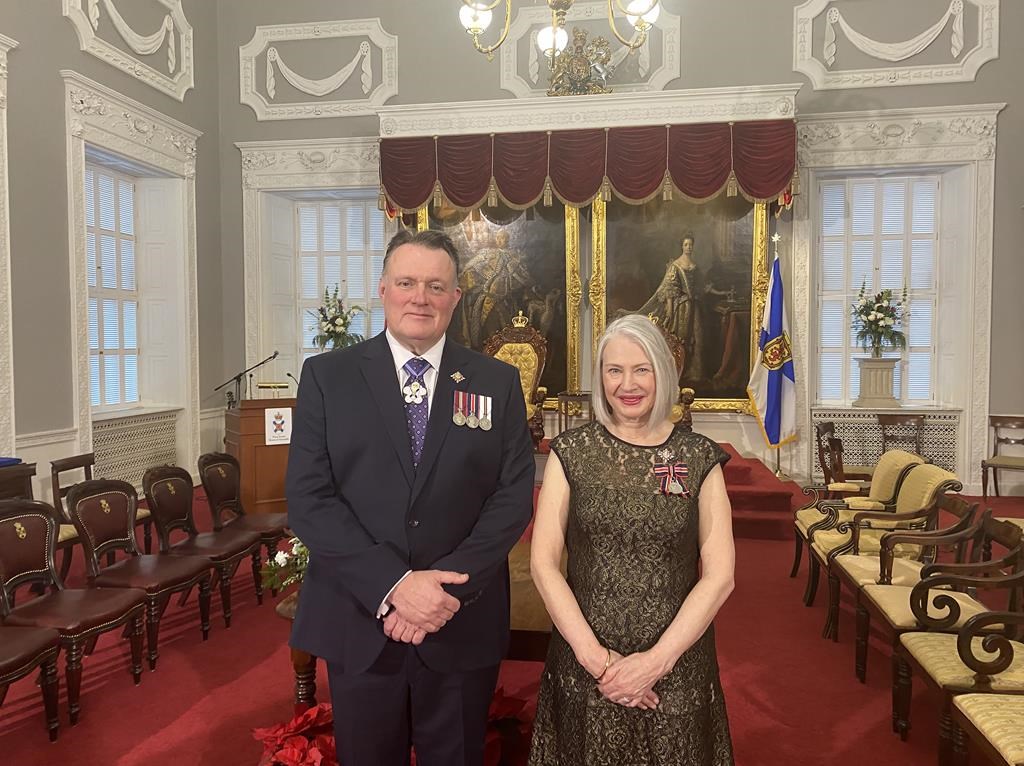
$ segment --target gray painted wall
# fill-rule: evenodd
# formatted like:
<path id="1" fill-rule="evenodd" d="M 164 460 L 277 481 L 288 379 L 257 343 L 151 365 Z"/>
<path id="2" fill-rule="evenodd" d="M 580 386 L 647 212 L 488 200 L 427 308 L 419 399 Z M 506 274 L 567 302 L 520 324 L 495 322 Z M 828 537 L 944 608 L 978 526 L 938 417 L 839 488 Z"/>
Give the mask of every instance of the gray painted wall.
<path id="1" fill-rule="evenodd" d="M 456 20 L 458 0 L 290 0 L 184 0 L 186 15 L 195 29 L 196 85 L 182 104 L 142 85 L 77 49 L 77 39 L 55 1 L 7 0 L 0 5 L 0 31 L 22 43 L 10 56 L 9 123 L 17 409 L 17 433 L 63 428 L 72 425 L 68 293 L 62 85 L 56 71 L 69 67 L 205 132 L 199 144 L 198 188 L 201 382 L 204 408 L 222 402 L 210 389 L 243 366 L 244 341 L 240 156 L 235 141 L 377 135 L 377 119 L 372 117 L 260 122 L 238 98 L 238 48 L 250 40 L 256 25 L 380 16 L 387 31 L 399 37 L 399 95 L 389 103 L 399 104 L 505 98 L 510 95 L 499 88 L 499 66 L 476 53 Z M 884 108 L 1008 102 L 1000 116 L 996 187 L 991 406 L 993 412 L 1024 412 L 1024 353 L 1024 304 L 1018 294 L 1024 282 L 1024 264 L 1019 243 L 1024 242 L 1024 80 L 1024 52 L 1017 42 L 1024 29 L 1024 2 L 1004 0 L 1001 10 L 1001 56 L 982 68 L 975 83 L 815 92 L 806 84 L 797 100 L 800 114 Z M 694 88 L 806 81 L 792 70 L 792 17 L 797 0 L 664 0 L 666 7 L 682 16 L 682 76 L 667 88 Z M 948 0 L 900 0 L 898 16 L 891 0 L 843 3 L 845 16 L 860 30 L 885 29 L 885 40 L 899 41 L 917 34 L 946 11 Z M 126 16 L 144 30 L 149 0 L 118 0 Z M 840 46 L 840 66 L 862 64 L 850 46 Z"/>
<path id="2" fill-rule="evenodd" d="M 62 16 L 60 2 L 32 0 L 4 0 L 0 5 L 0 30 L 20 43 L 8 58 L 8 124 L 11 230 L 13 332 L 15 364 L 16 431 L 19 435 L 74 427 L 68 253 L 64 86 L 59 70 L 73 70 L 203 132 L 197 146 L 197 228 L 201 386 L 204 393 L 216 385 L 222 368 L 221 291 L 218 138 L 219 134 L 216 37 L 217 6 L 207 0 L 185 0 L 184 12 L 194 30 L 195 85 L 182 102 L 146 86 L 95 57 L 80 51 L 72 24 Z M 154 30 L 164 14 L 149 0 L 121 1 L 116 5 L 131 26 L 142 33 Z"/>

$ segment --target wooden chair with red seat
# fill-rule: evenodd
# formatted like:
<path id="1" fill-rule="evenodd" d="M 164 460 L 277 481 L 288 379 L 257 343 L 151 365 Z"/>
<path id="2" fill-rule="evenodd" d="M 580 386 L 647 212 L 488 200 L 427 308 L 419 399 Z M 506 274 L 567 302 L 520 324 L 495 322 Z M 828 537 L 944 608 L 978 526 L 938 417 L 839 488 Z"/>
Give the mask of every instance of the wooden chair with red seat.
<path id="1" fill-rule="evenodd" d="M 40 627 L 57 630 L 66 661 L 66 678 L 70 720 L 73 726 L 78 721 L 83 656 L 86 646 L 101 634 L 124 627 L 131 644 L 131 672 L 136 684 L 141 682 L 143 629 L 146 593 L 142 590 L 114 588 L 65 589 L 55 569 L 54 555 L 58 524 L 56 510 L 44 502 L 24 500 L 0 500 L 0 590 L 4 591 L 0 604 L 0 620 L 5 626 Z M 48 587 L 52 591 L 11 609 L 13 591 L 21 585 L 35 583 Z"/>
<path id="2" fill-rule="evenodd" d="M 172 595 L 180 592 L 183 603 L 193 588 L 198 587 L 202 638 L 206 640 L 209 634 L 212 566 L 205 556 L 181 556 L 141 555 L 137 547 L 134 532 L 138 500 L 136 490 L 126 481 L 98 479 L 75 484 L 67 494 L 68 512 L 82 540 L 90 586 L 104 588 L 136 588 L 146 592 L 147 659 L 151 671 L 157 669 L 159 624 Z M 102 554 L 117 550 L 125 552 L 129 557 L 102 568 L 100 564 Z"/>
<path id="3" fill-rule="evenodd" d="M 87 453 L 51 461 L 51 480 L 53 503 L 63 518 L 70 522 L 70 517 L 63 501 L 74 482 L 61 485 L 61 474 L 77 470 L 83 470 L 86 482 L 94 478 L 93 470 L 95 463 L 95 453 Z M 152 523 L 149 509 L 139 507 L 135 526 L 143 526 L 143 536 L 144 552 L 149 555 L 152 551 Z M 61 576 L 66 577 L 66 569 L 62 566 Z M 107 563 L 113 563 L 112 557 Z"/>
<path id="4" fill-rule="evenodd" d="M 40 671 L 38 683 L 42 690 L 46 723 L 50 741 L 56 741 L 59 728 L 58 708 L 59 678 L 57 671 L 57 661 L 60 645 L 60 637 L 58 631 L 44 628 L 0 626 L 0 706 L 5 698 L 10 684 L 31 674 L 38 667 Z"/>
<path id="5" fill-rule="evenodd" d="M 211 510 L 214 532 L 225 528 L 259 532 L 268 560 L 274 556 L 279 542 L 287 536 L 288 519 L 286 513 L 246 513 L 241 502 L 241 484 L 240 467 L 237 458 L 227 453 L 205 453 L 198 458 L 199 475 Z"/>
<path id="6" fill-rule="evenodd" d="M 163 466 L 148 469 L 143 476 L 143 489 L 157 528 L 161 553 L 182 556 L 201 556 L 208 559 L 215 571 L 221 597 L 225 626 L 229 628 L 231 621 L 231 598 L 230 583 L 242 559 L 248 556 L 252 561 L 252 570 L 258 604 L 262 604 L 262 593 L 260 549 L 261 540 L 258 532 L 227 527 L 218 532 L 200 533 L 194 524 L 193 507 L 194 488 L 191 476 L 187 470 L 176 466 Z M 171 544 L 170 533 L 180 529 L 188 535 L 187 539 Z"/>

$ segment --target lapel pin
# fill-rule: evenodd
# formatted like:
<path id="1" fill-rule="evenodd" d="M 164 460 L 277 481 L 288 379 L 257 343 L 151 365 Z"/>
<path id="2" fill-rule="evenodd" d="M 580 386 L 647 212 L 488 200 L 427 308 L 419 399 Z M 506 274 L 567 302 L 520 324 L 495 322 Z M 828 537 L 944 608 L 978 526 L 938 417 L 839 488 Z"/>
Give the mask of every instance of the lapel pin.
<path id="1" fill-rule="evenodd" d="M 454 371 L 450 376 L 453 381 L 457 383 L 460 383 L 465 380 L 465 376 L 459 371 Z"/>

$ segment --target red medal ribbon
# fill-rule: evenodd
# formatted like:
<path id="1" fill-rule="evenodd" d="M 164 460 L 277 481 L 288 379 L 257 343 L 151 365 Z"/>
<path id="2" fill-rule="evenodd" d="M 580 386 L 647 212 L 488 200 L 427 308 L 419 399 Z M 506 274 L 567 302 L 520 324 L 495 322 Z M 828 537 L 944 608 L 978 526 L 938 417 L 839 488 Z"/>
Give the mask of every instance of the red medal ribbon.
<path id="1" fill-rule="evenodd" d="M 660 491 L 664 494 L 670 494 L 670 487 L 673 480 L 677 482 L 683 490 L 682 495 L 685 497 L 690 497 L 690 493 L 684 480 L 688 479 L 688 467 L 683 461 L 670 464 L 658 463 L 654 465 L 653 471 L 655 476 L 660 479 Z"/>

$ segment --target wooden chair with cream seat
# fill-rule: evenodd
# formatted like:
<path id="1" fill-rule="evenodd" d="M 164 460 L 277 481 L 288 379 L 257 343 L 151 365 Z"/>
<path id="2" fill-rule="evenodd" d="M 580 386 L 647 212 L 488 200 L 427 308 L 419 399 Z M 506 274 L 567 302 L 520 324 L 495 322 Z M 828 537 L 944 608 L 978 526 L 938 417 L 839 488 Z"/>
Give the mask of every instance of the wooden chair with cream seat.
<path id="1" fill-rule="evenodd" d="M 901 635 L 911 631 L 934 630 L 940 632 L 955 632 L 970 618 L 989 609 L 969 593 L 946 588 L 922 592 L 919 584 L 923 580 L 940 573 L 972 573 L 981 559 L 981 552 L 986 541 L 996 541 L 1007 553 L 997 563 L 1002 570 L 1012 571 L 1024 563 L 1024 551 L 1019 530 L 992 518 L 989 511 L 985 511 L 967 528 L 962 524 L 969 516 L 969 511 L 958 520 L 959 531 L 911 532 L 896 532 L 883 535 L 880 582 L 865 584 L 857 595 L 857 629 L 855 667 L 859 680 L 865 683 L 868 639 L 872 622 L 892 639 L 894 661 Z M 892 551 L 901 544 L 919 545 L 926 548 L 953 547 L 956 553 L 954 562 L 928 563 L 915 573 L 908 560 L 895 558 Z M 919 621 L 914 606 L 915 602 L 923 610 L 927 601 L 927 612 L 932 618 L 945 612 L 949 598 L 956 602 L 959 616 L 956 620 L 926 624 Z M 939 508 L 956 514 L 968 505 L 957 498 L 947 496 L 940 499 Z M 904 574 L 899 573 L 898 564 L 903 564 Z M 897 679 L 894 662 L 892 682 Z"/>
<path id="2" fill-rule="evenodd" d="M 954 697 L 966 694 L 1005 694 L 1024 699 L 1024 644 L 1021 640 L 1024 615 L 1021 611 L 1021 593 L 1024 588 L 1024 574 L 1015 563 L 1010 569 L 994 562 L 979 562 L 972 565 L 961 565 L 961 574 L 941 572 L 927 577 L 915 587 L 914 614 L 927 630 L 901 634 L 895 661 L 897 676 L 893 691 L 893 729 L 904 740 L 908 737 L 911 725 L 910 717 L 913 676 L 923 679 L 928 687 L 941 695 L 939 731 L 939 763 L 951 766 L 968 766 L 966 735 L 953 717 Z M 968 618 L 956 633 L 936 632 L 961 619 L 960 602 L 949 598 L 942 602 L 936 596 L 933 603 L 945 612 L 938 618 L 925 610 L 929 588 L 960 591 L 970 588 L 1005 591 L 1006 609 L 986 611 Z"/>
<path id="3" fill-rule="evenodd" d="M 521 310 L 511 321 L 512 326 L 501 329 L 485 342 L 484 353 L 510 364 L 518 369 L 526 407 L 527 419 L 535 451 L 544 437 L 543 406 L 548 390 L 540 384 L 547 356 L 547 341 L 536 328 L 529 326 L 529 319 Z"/>
<path id="4" fill-rule="evenodd" d="M 827 486 L 818 485 L 805 488 L 804 493 L 813 495 L 810 503 L 794 513 L 794 533 L 796 548 L 791 576 L 795 576 L 799 566 L 799 558 L 805 546 L 809 548 L 816 533 L 835 527 L 840 521 L 852 519 L 854 513 L 861 511 L 882 511 L 890 508 L 895 504 L 902 484 L 910 470 L 924 463 L 924 458 L 898 449 L 882 455 L 872 475 L 869 493 L 863 497 L 848 497 L 840 499 L 820 499 L 819 493 L 829 491 Z M 805 590 L 804 601 L 809 606 L 814 602 L 820 569 L 809 555 L 807 586 Z M 837 444 L 834 440 L 831 445 L 834 455 Z"/>
<path id="5" fill-rule="evenodd" d="M 895 448 L 902 448 L 923 455 L 924 451 L 924 415 L 910 412 L 899 413 L 880 413 L 876 416 L 881 430 L 882 444 L 882 452 Z"/>
<path id="6" fill-rule="evenodd" d="M 953 696 L 951 712 L 953 725 L 960 731 L 980 750 L 989 763 L 1007 766 L 1024 766 L 1024 695 L 974 693 Z M 953 741 L 954 750 L 958 747 L 963 752 L 962 737 L 954 734 Z"/>
<path id="7" fill-rule="evenodd" d="M 851 518 L 839 519 L 834 528 L 823 528 L 812 533 L 810 551 L 810 568 L 814 570 L 824 569 L 828 577 L 829 587 L 829 601 L 823 637 L 838 638 L 840 583 L 838 573 L 832 566 L 836 557 L 851 552 L 860 555 L 879 556 L 882 535 L 889 531 L 912 529 L 920 530 L 935 529 L 938 520 L 937 503 L 939 497 L 948 492 L 960 492 L 962 485 L 953 473 L 931 464 L 921 464 L 908 471 L 900 485 L 895 504 L 882 511 L 855 511 Z M 920 545 L 904 544 L 893 550 L 897 556 L 919 559 L 923 552 Z M 835 518 L 839 518 L 839 508 L 825 506 L 824 510 Z"/>
<path id="8" fill-rule="evenodd" d="M 989 471 L 992 471 L 993 482 L 996 496 L 1000 496 L 998 480 L 1000 470 L 1009 470 L 1024 471 L 1024 455 L 1008 455 L 1000 453 L 1001 448 L 1005 445 L 1013 446 L 1024 445 L 1024 416 L 989 415 L 989 425 L 994 431 L 993 455 L 981 461 L 983 497 L 987 503 Z M 1004 432 L 1009 432 L 1014 435 L 1008 435 Z"/>

